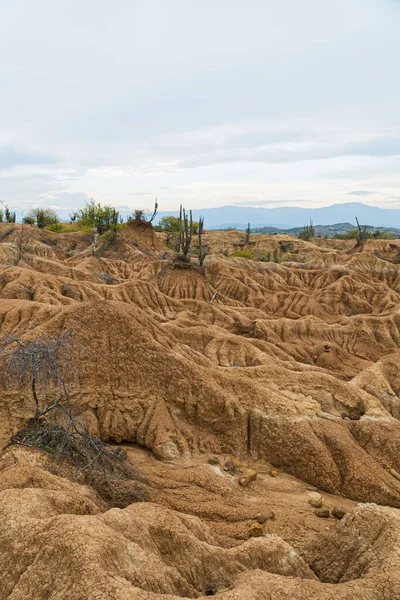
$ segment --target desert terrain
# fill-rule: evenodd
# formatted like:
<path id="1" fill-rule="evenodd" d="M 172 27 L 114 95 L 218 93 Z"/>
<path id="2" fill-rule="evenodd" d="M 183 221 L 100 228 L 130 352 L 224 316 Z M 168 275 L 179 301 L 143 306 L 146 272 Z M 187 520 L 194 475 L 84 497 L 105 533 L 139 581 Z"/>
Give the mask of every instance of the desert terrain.
<path id="1" fill-rule="evenodd" d="M 233 256 L 245 247 L 241 232 L 204 232 L 207 255 L 202 269 L 198 265 L 195 243 L 190 264 L 175 262 L 164 233 L 156 233 L 150 225 L 133 222 L 119 232 L 117 241 L 101 240 L 95 255 L 88 235 L 80 232 L 57 233 L 21 225 L 0 225 L 0 307 L 1 337 L 14 336 L 26 340 L 68 332 L 81 349 L 71 396 L 73 411 L 89 431 L 121 453 L 137 469 L 138 479 L 122 481 L 120 501 L 114 503 L 87 480 L 79 465 L 55 458 L 48 449 L 20 444 L 15 435 L 30 423 L 34 409 L 29 389 L 2 383 L 0 410 L 0 600 L 170 600 L 216 596 L 224 600 L 394 600 L 400 598 L 400 240 L 369 240 L 355 249 L 355 241 L 315 239 L 309 242 L 283 235 L 252 234 L 248 248 L 259 261 Z"/>

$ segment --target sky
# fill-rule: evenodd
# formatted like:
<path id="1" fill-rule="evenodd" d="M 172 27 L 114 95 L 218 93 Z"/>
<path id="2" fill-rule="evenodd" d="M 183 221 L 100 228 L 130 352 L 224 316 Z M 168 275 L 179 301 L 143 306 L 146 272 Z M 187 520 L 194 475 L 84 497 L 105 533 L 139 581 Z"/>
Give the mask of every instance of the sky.
<path id="1" fill-rule="evenodd" d="M 400 0 L 175 0 L 0 0 L 0 199 L 22 212 L 33 206 L 49 206 L 59 210 L 73 210 L 92 197 L 115 206 L 151 208 L 156 196 L 162 211 L 176 209 L 180 203 L 191 209 L 230 205 L 274 207 L 289 205 L 312 207 L 355 201 L 388 208 L 400 208 Z"/>

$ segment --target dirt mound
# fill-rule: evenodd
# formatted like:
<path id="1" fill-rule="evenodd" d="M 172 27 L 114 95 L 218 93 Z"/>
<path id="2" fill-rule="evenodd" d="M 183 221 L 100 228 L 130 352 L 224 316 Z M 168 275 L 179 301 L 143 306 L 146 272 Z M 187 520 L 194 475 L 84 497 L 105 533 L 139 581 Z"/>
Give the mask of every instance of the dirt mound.
<path id="1" fill-rule="evenodd" d="M 361 505 L 347 513 L 343 520 L 312 536 L 301 549 L 297 550 L 278 535 L 267 533 L 259 526 L 263 535 L 238 542 L 224 535 L 218 535 L 198 517 L 166 508 L 160 494 L 157 502 L 136 503 L 126 508 L 103 511 L 104 507 L 90 490 L 64 476 L 50 474 L 46 469 L 49 463 L 42 453 L 11 447 L 2 455 L 0 477 L 0 534 L 1 598 L 24 600 L 31 598 L 55 599 L 59 597 L 97 599 L 107 598 L 124 599 L 132 596 L 148 600 L 167 598 L 192 598 L 216 595 L 227 599 L 234 597 L 260 599 L 265 597 L 302 599 L 319 598 L 396 598 L 399 591 L 399 557 L 397 548 L 400 538 L 400 519 L 396 511 L 371 505 Z"/>
<path id="2" fill-rule="evenodd" d="M 31 458 L 18 458 L 25 466 L 17 472 L 10 462 L 0 474 L 4 518 L 2 548 L 27 549 L 20 575 L 4 574 L 4 598 L 56 598 L 68 592 L 71 598 L 129 597 L 135 589 L 139 598 L 196 597 L 218 591 L 220 596 L 260 598 L 272 593 L 274 598 L 395 598 L 395 575 L 391 563 L 396 559 L 371 537 L 367 526 L 399 535 L 396 509 L 361 506 L 324 535 L 324 521 L 310 512 L 303 481 L 335 496 L 352 509 L 352 501 L 400 507 L 400 381 L 398 373 L 400 333 L 400 272 L 396 257 L 400 246 L 394 241 L 368 241 L 360 252 L 350 254 L 347 241 L 340 249 L 319 239 L 315 244 L 283 236 L 252 236 L 251 252 L 264 260 L 251 260 L 232 255 L 245 247 L 239 232 L 207 232 L 204 237 L 209 253 L 201 270 L 194 255 L 186 269 L 175 266 L 162 234 L 156 234 L 151 227 L 127 226 L 114 245 L 106 239 L 95 256 L 88 237 L 80 233 L 53 233 L 25 227 L 23 256 L 18 259 L 20 227 L 1 227 L 0 317 L 1 335 L 27 338 L 69 331 L 75 342 L 85 348 L 71 395 L 72 407 L 89 428 L 104 440 L 151 450 L 156 458 L 144 460 L 152 502 L 108 511 L 92 489 L 70 474 L 55 476 Z M 33 405 L 29 390 L 2 388 L 0 439 L 2 446 L 32 417 Z M 288 505 L 281 494 L 273 507 L 286 506 L 267 532 L 278 536 L 245 540 L 257 514 L 270 509 L 259 500 L 267 493 L 273 495 L 271 466 L 279 470 L 278 487 L 288 485 Z M 365 530 L 365 555 L 377 556 L 362 568 L 355 559 L 351 583 L 343 562 L 339 566 L 335 544 L 346 543 L 347 531 Z M 224 471 L 223 461 L 234 457 L 260 476 L 243 490 L 235 477 Z M 32 561 L 47 565 L 36 587 L 28 588 Z M 66 556 L 59 588 L 54 580 L 56 547 Z M 300 484 L 307 513 L 291 513 Z M 209 467 L 204 457 L 219 455 L 221 466 Z M 265 262 L 265 256 L 277 249 L 279 262 Z M 80 559 L 70 559 L 73 534 Z M 94 584 L 95 555 L 101 561 Z M 41 559 L 40 549 L 45 543 L 50 547 Z M 77 509 L 72 498 L 84 498 Z M 318 531 L 316 541 L 305 531 Z M 3 552 L 5 564 L 15 559 Z M 391 593 L 372 596 L 380 588 Z"/>

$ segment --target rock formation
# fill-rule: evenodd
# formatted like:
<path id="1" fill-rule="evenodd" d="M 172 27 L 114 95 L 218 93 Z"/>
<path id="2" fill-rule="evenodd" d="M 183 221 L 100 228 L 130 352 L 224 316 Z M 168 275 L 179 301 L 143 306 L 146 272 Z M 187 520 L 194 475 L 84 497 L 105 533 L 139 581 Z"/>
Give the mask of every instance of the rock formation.
<path id="1" fill-rule="evenodd" d="M 112 444 L 123 444 L 131 460 L 139 464 L 149 479 L 148 500 L 119 509 L 108 507 L 71 467 L 54 467 L 45 452 L 6 444 L 32 418 L 33 404 L 28 392 L 12 386 L 2 387 L 0 439 L 3 449 L 1 470 L 0 599 L 129 599 L 192 598 L 218 594 L 223 599 L 394 599 L 400 597 L 399 557 L 400 459 L 400 351 L 400 242 L 367 240 L 361 252 L 350 254 L 347 241 L 335 249 L 333 240 L 309 243 L 280 236 L 253 235 L 255 251 L 265 255 L 279 248 L 279 264 L 233 257 L 240 241 L 237 232 L 208 232 L 202 238 L 209 252 L 201 270 L 194 261 L 184 269 L 170 259 L 163 235 L 131 225 L 122 231 L 116 244 L 103 241 L 95 257 L 84 233 L 54 233 L 25 226 L 23 252 L 19 257 L 21 226 L 3 225 L 0 230 L 0 336 L 35 337 L 67 331 L 85 350 L 71 395 L 74 411 L 91 431 Z M 314 486 L 324 500 L 316 510 L 308 502 L 306 484 Z M 336 507 L 343 518 L 318 519 L 313 511 Z M 273 509 L 277 517 L 258 524 L 257 517 Z M 235 468 L 223 469 L 229 461 Z"/>

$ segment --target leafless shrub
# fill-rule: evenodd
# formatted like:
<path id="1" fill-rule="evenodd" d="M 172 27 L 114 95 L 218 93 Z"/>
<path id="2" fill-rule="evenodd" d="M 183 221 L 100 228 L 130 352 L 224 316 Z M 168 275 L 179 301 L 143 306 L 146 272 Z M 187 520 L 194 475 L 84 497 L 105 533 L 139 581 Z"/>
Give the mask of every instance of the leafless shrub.
<path id="1" fill-rule="evenodd" d="M 86 480 L 109 505 L 123 507 L 133 502 L 145 499 L 144 479 L 122 453 L 110 447 L 93 434 L 74 415 L 71 404 L 69 387 L 77 370 L 77 356 L 85 351 L 83 347 L 73 342 L 69 331 L 57 336 L 46 336 L 28 340 L 15 337 L 4 338 L 0 343 L 1 374 L 4 386 L 15 385 L 30 389 L 34 405 L 32 418 L 26 427 L 14 436 L 12 442 L 46 450 L 57 461 L 66 460 L 82 471 Z"/>
<path id="2" fill-rule="evenodd" d="M 25 429 L 17 433 L 11 443 L 23 445 L 42 450 L 48 453 L 52 459 L 52 466 L 55 471 L 61 462 L 65 460 L 83 474 L 85 482 L 92 487 L 103 500 L 110 506 L 122 508 L 138 501 L 144 501 L 146 497 L 146 481 L 139 471 L 127 459 L 124 452 L 113 448 L 91 433 L 72 413 L 60 404 L 48 417 L 30 421 Z"/>
<path id="3" fill-rule="evenodd" d="M 29 237 L 26 230 L 26 225 L 22 224 L 17 231 L 16 240 L 16 251 L 14 259 L 14 265 L 18 265 L 21 260 L 23 259 L 26 252 L 28 248 L 29 242 Z"/>
<path id="4" fill-rule="evenodd" d="M 92 252 L 95 256 L 98 248 L 98 243 L 99 235 L 97 227 L 94 227 L 92 237 L 90 237 L 90 240 L 92 244 Z"/>
<path id="5" fill-rule="evenodd" d="M 100 279 L 109 285 L 113 285 L 118 284 L 118 279 L 108 274 L 104 273 L 92 272 L 92 274 Z"/>
<path id="6" fill-rule="evenodd" d="M 67 383 L 74 371 L 71 367 L 74 347 L 69 331 L 57 336 L 46 336 L 28 340 L 12 336 L 4 338 L 0 341 L 0 350 L 2 377 L 5 386 L 16 384 L 21 387 L 30 387 L 35 407 L 34 418 L 37 419 L 49 412 L 63 401 L 69 408 L 70 402 Z"/>

